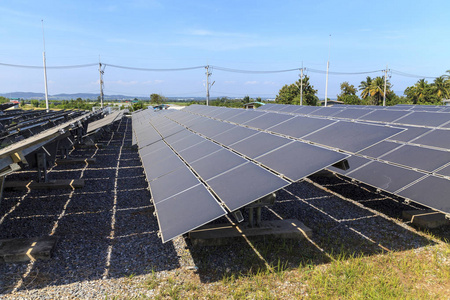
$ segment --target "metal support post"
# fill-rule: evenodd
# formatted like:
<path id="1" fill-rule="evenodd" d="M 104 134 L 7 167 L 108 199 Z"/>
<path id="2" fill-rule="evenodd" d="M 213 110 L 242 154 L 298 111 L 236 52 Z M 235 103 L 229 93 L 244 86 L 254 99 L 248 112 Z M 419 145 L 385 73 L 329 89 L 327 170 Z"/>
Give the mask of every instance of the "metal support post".
<path id="1" fill-rule="evenodd" d="M 44 153 L 37 153 L 36 155 L 37 160 L 38 176 L 38 182 L 42 182 L 42 181 L 42 177 L 44 181 L 43 182 L 48 182 L 47 169 L 47 163 L 46 154 Z"/>

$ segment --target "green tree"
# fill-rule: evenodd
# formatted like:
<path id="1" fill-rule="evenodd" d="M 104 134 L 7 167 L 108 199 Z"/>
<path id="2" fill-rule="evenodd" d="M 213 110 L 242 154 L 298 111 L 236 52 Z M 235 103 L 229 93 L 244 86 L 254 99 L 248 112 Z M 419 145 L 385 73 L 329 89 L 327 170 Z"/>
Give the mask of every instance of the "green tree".
<path id="1" fill-rule="evenodd" d="M 165 97 L 158 94 L 154 94 L 154 93 L 150 95 L 150 103 L 153 105 L 159 105 L 164 103 L 166 99 Z"/>
<path id="2" fill-rule="evenodd" d="M 361 104 L 361 100 L 356 94 L 357 90 L 354 85 L 349 84 L 346 80 L 345 82 L 341 83 L 340 87 L 341 89 L 341 93 L 337 95 L 337 100 L 340 101 L 344 102 L 344 104 L 348 104 L 355 105 Z"/>
<path id="3" fill-rule="evenodd" d="M 247 95 L 243 98 L 242 102 L 245 104 L 249 103 L 254 99 L 252 99 Z"/>
<path id="4" fill-rule="evenodd" d="M 444 98 L 449 98 L 450 96 L 450 79 L 447 79 L 444 74 L 443 76 L 437 77 L 434 81 L 431 88 L 432 88 L 433 93 L 441 100 Z"/>
<path id="5" fill-rule="evenodd" d="M 36 108 L 40 107 L 39 106 L 39 100 L 34 99 L 32 100 L 31 101 L 31 105 Z"/>
<path id="6" fill-rule="evenodd" d="M 9 102 L 9 99 L 5 97 L 1 96 L 0 97 L 0 103 L 4 103 Z"/>
<path id="7" fill-rule="evenodd" d="M 371 105 L 381 105 L 383 101 L 383 99 L 385 95 L 384 87 L 385 81 L 384 76 L 382 77 L 377 77 L 373 80 L 372 80 L 370 88 L 370 93 L 372 101 Z M 391 85 L 388 79 L 386 82 L 386 96 L 393 92 L 391 90 Z"/>
<path id="8" fill-rule="evenodd" d="M 280 90 L 275 100 L 277 103 L 286 104 L 295 104 L 300 105 L 300 89 L 301 81 L 299 80 L 292 84 L 288 85 L 284 85 Z M 309 82 L 309 77 L 305 76 L 303 80 L 303 105 L 309 105 L 316 106 L 318 102 L 317 91 Z"/>
<path id="9" fill-rule="evenodd" d="M 361 98 L 364 99 L 368 99 L 366 98 L 370 97 L 370 87 L 372 83 L 372 78 L 369 76 L 367 76 L 366 79 L 366 81 L 361 81 L 360 86 L 359 84 L 359 89 L 361 92 Z"/>
<path id="10" fill-rule="evenodd" d="M 404 93 L 410 101 L 414 104 L 440 104 L 439 98 L 435 95 L 433 90 L 433 86 L 428 83 L 425 79 L 421 79 L 413 86 L 406 88 Z"/>

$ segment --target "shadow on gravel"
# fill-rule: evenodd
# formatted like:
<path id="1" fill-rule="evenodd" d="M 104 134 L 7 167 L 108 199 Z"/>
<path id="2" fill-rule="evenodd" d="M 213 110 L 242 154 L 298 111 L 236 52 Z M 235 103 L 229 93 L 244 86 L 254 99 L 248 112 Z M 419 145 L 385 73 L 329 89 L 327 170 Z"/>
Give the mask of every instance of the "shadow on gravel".
<path id="1" fill-rule="evenodd" d="M 150 202 L 150 195 L 137 151 L 131 149 L 131 132 L 129 126 L 120 158 L 119 151 L 124 136 L 121 132 L 109 133 L 102 142 L 107 146 L 99 149 L 78 149 L 73 152 L 74 157 L 96 157 L 96 163 L 89 165 L 83 172 L 84 164 L 69 166 L 56 166 L 49 174 L 50 179 L 70 178 L 75 179 L 82 177 L 85 181 L 85 188 L 74 190 L 33 190 L 29 193 L 6 191 L 0 207 L 0 219 L 5 218 L 0 225 L 0 239 L 32 237 L 50 235 L 53 230 L 58 239 L 52 258 L 46 261 L 38 260 L 32 265 L 28 263 L 0 263 L 0 295 L 9 293 L 24 279 L 18 290 L 29 290 L 102 279 L 106 275 L 107 279 L 146 274 L 156 271 L 169 270 L 179 267 L 177 253 L 172 243 L 163 244 L 157 235 L 158 224 Z M 12 175 L 11 179 L 19 179 L 30 178 L 34 171 L 23 171 Z M 119 161 L 119 169 L 116 175 L 116 169 Z M 30 271 L 27 275 L 27 269 L 30 265 Z"/>
<path id="2" fill-rule="evenodd" d="M 226 246 L 208 246 L 204 247 L 194 246 L 188 241 L 189 248 L 203 282 L 214 282 L 231 276 L 239 277 L 262 272 L 292 269 L 307 265 L 319 265 L 327 263 L 334 259 L 343 259 L 354 256 L 369 256 L 391 251 L 400 251 L 418 248 L 434 244 L 434 242 L 388 219 L 384 218 L 365 208 L 344 200 L 316 187 L 308 182 L 300 182 L 291 185 L 277 193 L 277 202 L 271 208 L 275 213 L 286 219 L 298 219 L 314 231 L 310 241 L 305 239 L 298 241 L 267 237 L 263 239 L 250 239 L 251 246 L 242 239 Z M 312 180 L 323 184 L 331 190 L 331 184 L 338 189 L 346 192 L 346 197 L 356 200 L 368 201 L 364 205 L 381 196 L 380 195 L 355 188 L 332 179 L 319 177 Z M 263 209 L 263 220 L 277 219 L 276 215 L 267 209 Z M 388 211 L 395 214 L 396 209 L 381 208 L 381 212 Z M 388 205 L 396 207 L 399 203 L 391 201 Z M 377 201 L 381 207 L 387 203 Z M 399 207 L 398 211 L 406 209 Z M 372 209 L 378 210 L 371 205 Z"/>

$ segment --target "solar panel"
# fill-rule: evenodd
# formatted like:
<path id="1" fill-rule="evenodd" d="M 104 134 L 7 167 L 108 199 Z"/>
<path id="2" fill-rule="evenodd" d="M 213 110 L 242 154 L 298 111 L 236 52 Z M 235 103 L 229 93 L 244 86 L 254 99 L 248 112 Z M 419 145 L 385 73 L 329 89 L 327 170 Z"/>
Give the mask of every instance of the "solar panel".
<path id="1" fill-rule="evenodd" d="M 224 120 L 238 124 L 241 124 L 255 118 L 260 116 L 264 114 L 264 112 L 257 111 L 251 110 L 246 110 L 242 113 L 238 113 L 239 111 L 240 110 L 236 109 L 235 110 L 237 114 L 234 116 L 232 116 Z"/>
<path id="2" fill-rule="evenodd" d="M 350 167 L 350 168 L 346 170 L 344 170 L 331 166 L 328 169 L 332 171 L 343 175 L 348 175 L 346 174 L 352 172 L 356 169 L 372 161 L 366 158 L 361 157 L 353 155 L 347 158 L 347 160 Z"/>
<path id="3" fill-rule="evenodd" d="M 163 242 L 167 242 L 178 236 L 188 232 L 205 224 L 226 214 L 226 212 L 210 193 L 203 185 L 200 184 L 179 194 L 165 200 L 155 205 Z"/>
<path id="4" fill-rule="evenodd" d="M 237 126 L 234 128 L 229 130 L 218 135 L 214 136 L 214 140 L 224 145 L 228 146 L 239 141 L 243 139 L 251 136 L 259 132 L 243 127 Z"/>
<path id="5" fill-rule="evenodd" d="M 190 170 L 189 168 L 183 167 L 175 170 L 150 182 L 151 193 L 154 203 L 156 204 L 162 201 L 167 198 L 171 197 L 188 189 L 194 186 L 199 184 L 200 182 Z"/>
<path id="6" fill-rule="evenodd" d="M 191 166 L 199 175 L 205 181 L 210 179 L 237 166 L 241 165 L 247 162 L 247 160 L 241 157 L 226 149 L 222 149 L 193 162 Z"/>
<path id="7" fill-rule="evenodd" d="M 235 127 L 235 125 L 230 124 L 219 121 L 209 119 L 209 120 L 205 122 L 201 122 L 201 124 L 193 125 L 191 129 L 208 137 L 212 137 Z"/>
<path id="8" fill-rule="evenodd" d="M 403 146 L 388 154 L 382 157 L 382 159 L 399 164 L 410 167 L 430 172 L 447 164 L 450 160 L 450 152 L 437 150 L 426 148 L 410 145 L 403 145 Z"/>
<path id="9" fill-rule="evenodd" d="M 342 108 L 330 107 L 323 107 L 318 109 L 313 111 L 314 112 L 309 113 L 309 115 L 314 116 L 321 116 L 325 117 L 332 116 L 343 110 Z"/>
<path id="10" fill-rule="evenodd" d="M 432 208 L 442 211 L 446 213 L 450 213 L 450 204 L 449 200 L 450 190 L 450 185 L 448 180 L 434 176 L 430 176 L 399 192 L 399 195 Z"/>
<path id="11" fill-rule="evenodd" d="M 424 174 L 419 172 L 404 168 L 376 161 L 373 161 L 368 164 L 358 169 L 348 173 L 347 175 L 360 181 L 375 187 L 377 187 L 389 192 L 393 193 L 414 181 L 424 176 Z"/>
<path id="12" fill-rule="evenodd" d="M 316 143 L 356 153 L 381 141 L 393 135 L 402 131 L 401 129 L 386 127 L 379 127 L 379 126 L 353 122 L 343 122 L 341 121 L 337 123 L 304 137 L 302 138 Z"/>
<path id="13" fill-rule="evenodd" d="M 282 147 L 273 152 L 271 152 L 256 158 L 256 161 L 281 174 L 293 181 L 297 181 L 307 176 L 312 174 L 348 157 L 348 155 L 300 142 L 295 141 Z"/>
<path id="14" fill-rule="evenodd" d="M 315 118 L 311 118 L 299 116 L 291 119 L 287 121 L 280 124 L 274 126 L 268 129 L 269 131 L 289 136 L 297 138 L 300 138 L 310 133 L 336 122 L 336 121 L 332 120 Z"/>
<path id="15" fill-rule="evenodd" d="M 389 110 L 374 110 L 369 114 L 365 115 L 362 117 L 360 117 L 360 121 L 361 120 L 380 122 L 384 122 L 389 123 L 394 121 L 410 113 L 409 111 Z"/>
<path id="16" fill-rule="evenodd" d="M 419 112 L 415 111 L 410 114 L 402 118 L 395 121 L 395 123 L 401 124 L 414 125 L 434 127 L 437 127 L 449 121 L 450 121 L 450 113 L 427 112 Z"/>
<path id="17" fill-rule="evenodd" d="M 268 171 L 250 162 L 249 162 L 222 174 L 207 181 L 207 184 L 211 187 L 214 192 L 227 207 L 231 212 L 238 209 L 288 185 L 289 183 Z"/>
<path id="18" fill-rule="evenodd" d="M 347 108 L 333 115 L 334 118 L 354 119 L 356 119 L 360 118 L 365 119 L 362 117 L 372 112 L 374 110 L 365 109 Z"/>
<path id="19" fill-rule="evenodd" d="M 450 165 L 447 166 L 443 168 L 438 171 L 435 172 L 444 176 L 450 177 Z"/>
<path id="20" fill-rule="evenodd" d="M 200 158 L 216 151 L 223 149 L 222 147 L 208 140 L 204 140 L 204 141 L 186 149 L 180 152 L 179 153 L 180 156 L 189 163 L 191 163 Z"/>
<path id="21" fill-rule="evenodd" d="M 419 127 L 415 127 L 405 126 L 402 125 L 401 128 L 403 128 L 408 129 L 396 135 L 389 138 L 391 140 L 403 142 L 409 142 L 422 135 L 432 130 L 428 128 Z"/>
<path id="22" fill-rule="evenodd" d="M 248 138 L 242 140 L 229 146 L 236 151 L 251 158 L 254 158 L 259 156 L 270 151 L 288 143 L 292 141 L 291 140 L 266 133 L 260 132 Z"/>
<path id="23" fill-rule="evenodd" d="M 381 142 L 370 147 L 360 152 L 360 154 L 374 158 L 378 158 L 383 155 L 397 148 L 402 146 L 403 145 L 394 142 L 384 141 Z"/>
<path id="24" fill-rule="evenodd" d="M 304 106 L 299 110 L 295 111 L 295 113 L 305 114 L 309 114 L 319 109 L 320 109 L 320 107 L 312 106 Z"/>
<path id="25" fill-rule="evenodd" d="M 423 145 L 447 149 L 450 149 L 450 130 L 445 130 L 435 129 L 437 130 L 433 130 L 413 141 L 413 143 Z"/>
<path id="26" fill-rule="evenodd" d="M 166 138 L 165 139 L 169 145 L 173 143 L 181 140 L 185 138 L 187 138 L 193 135 L 193 133 L 187 130 L 184 130 L 177 133 Z"/>
<path id="27" fill-rule="evenodd" d="M 191 133 L 191 135 L 183 139 L 181 139 L 177 141 L 170 144 L 174 149 L 178 152 L 182 151 L 190 147 L 199 143 L 203 142 L 205 139 L 193 133 Z"/>
<path id="28" fill-rule="evenodd" d="M 140 157 L 147 155 L 159 150 L 164 149 L 168 149 L 168 148 L 165 142 L 161 140 L 150 145 L 143 147 L 138 150 L 139 152 Z"/>
<path id="29" fill-rule="evenodd" d="M 141 158 L 144 168 L 146 175 L 148 181 L 151 181 L 157 178 L 167 174 L 175 170 L 186 166 L 184 164 L 174 153 L 160 157 L 156 154 L 162 152 L 159 150 L 155 151 L 153 155 L 147 155 Z"/>
<path id="30" fill-rule="evenodd" d="M 299 109 L 300 107 L 301 109 L 301 106 L 295 105 L 285 105 L 285 107 L 278 110 L 281 112 L 287 113 L 291 113 Z"/>
<path id="31" fill-rule="evenodd" d="M 222 112 L 224 113 L 217 114 L 214 118 L 221 120 L 228 120 L 228 119 L 236 116 L 245 112 L 245 110 L 227 109 Z"/>
<path id="32" fill-rule="evenodd" d="M 286 121 L 290 119 L 294 118 L 294 116 L 290 115 L 274 113 L 265 113 L 265 114 L 244 123 L 243 124 L 247 126 L 253 127 L 265 130 L 266 129 Z"/>

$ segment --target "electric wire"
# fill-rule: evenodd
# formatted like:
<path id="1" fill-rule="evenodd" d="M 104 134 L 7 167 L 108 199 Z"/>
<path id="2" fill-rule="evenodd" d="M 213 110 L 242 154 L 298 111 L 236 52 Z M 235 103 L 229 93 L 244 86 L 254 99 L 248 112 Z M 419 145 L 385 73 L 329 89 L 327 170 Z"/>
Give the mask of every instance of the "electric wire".
<path id="1" fill-rule="evenodd" d="M 177 68 L 162 69 L 146 68 L 132 67 L 116 65 L 111 64 L 103 63 L 103 65 L 115 68 L 126 69 L 130 70 L 145 71 L 154 71 L 158 72 L 173 71 L 183 71 L 188 70 L 201 69 L 206 67 L 204 66 L 197 66 L 193 67 Z"/>
<path id="2" fill-rule="evenodd" d="M 73 65 L 63 66 L 46 66 L 47 69 L 67 69 L 82 68 L 95 66 L 99 65 L 96 63 L 92 63 L 94 64 Z M 1 66 L 14 67 L 19 68 L 38 69 L 42 69 L 45 67 L 41 66 L 24 65 L 10 64 L 4 63 L 0 63 Z"/>

